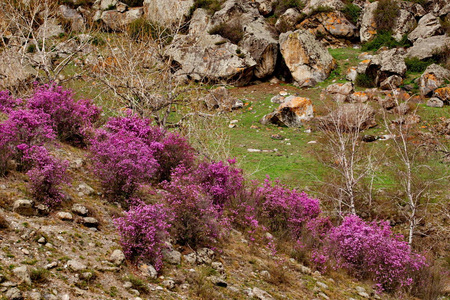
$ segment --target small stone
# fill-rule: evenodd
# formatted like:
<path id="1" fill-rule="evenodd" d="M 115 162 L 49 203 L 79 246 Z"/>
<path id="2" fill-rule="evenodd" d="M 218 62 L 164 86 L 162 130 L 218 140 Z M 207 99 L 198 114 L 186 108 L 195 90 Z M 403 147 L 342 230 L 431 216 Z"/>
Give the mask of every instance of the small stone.
<path id="1" fill-rule="evenodd" d="M 126 281 L 123 285 L 123 286 L 125 289 L 129 289 L 133 287 L 133 285 L 130 281 Z"/>
<path id="2" fill-rule="evenodd" d="M 93 277 L 93 273 L 91 272 L 84 272 L 81 274 L 81 278 L 85 280 L 89 280 L 90 279 Z"/>
<path id="3" fill-rule="evenodd" d="M 46 242 L 46 238 L 44 237 L 40 237 L 42 238 L 39 238 L 37 242 L 40 244 L 45 244 Z"/>
<path id="4" fill-rule="evenodd" d="M 13 205 L 13 211 L 21 215 L 28 216 L 34 216 L 35 214 L 34 205 L 34 201 L 32 200 L 22 199 L 18 199 L 20 200 L 16 200 Z"/>
<path id="5" fill-rule="evenodd" d="M 53 248 L 54 247 L 53 244 L 49 243 L 46 243 L 45 246 L 47 248 Z"/>
<path id="6" fill-rule="evenodd" d="M 87 269 L 87 266 L 80 262 L 81 261 L 73 260 L 69 260 L 67 263 L 68 268 L 72 271 L 75 272 L 77 272 L 82 271 Z"/>
<path id="7" fill-rule="evenodd" d="M 88 209 L 84 206 L 80 204 L 74 204 L 72 207 L 71 211 L 76 214 L 82 216 L 86 216 L 88 213 Z"/>
<path id="8" fill-rule="evenodd" d="M 29 250 L 25 249 L 21 249 L 21 250 L 25 255 L 29 255 L 30 254 Z"/>
<path id="9" fill-rule="evenodd" d="M 1 186 L 0 184 L 0 189 L 5 190 L 7 188 L 6 185 L 2 184 Z"/>
<path id="10" fill-rule="evenodd" d="M 211 267 L 221 274 L 225 273 L 224 272 L 224 267 L 222 263 L 220 262 L 212 262 Z"/>
<path id="11" fill-rule="evenodd" d="M 211 264 L 214 256 L 214 251 L 208 248 L 201 248 L 201 249 L 197 251 L 197 263 L 200 264 Z"/>
<path id="12" fill-rule="evenodd" d="M 441 108 L 444 106 L 444 102 L 438 98 L 437 97 L 433 97 L 428 100 L 426 104 L 428 107 Z"/>
<path id="13" fill-rule="evenodd" d="M 41 300 L 42 298 L 42 296 L 40 292 L 36 291 L 33 291 L 28 294 L 28 298 L 31 300 Z"/>
<path id="14" fill-rule="evenodd" d="M 125 260 L 125 256 L 123 252 L 121 250 L 117 249 L 115 250 L 114 250 L 109 259 L 109 261 L 110 261 L 117 266 L 121 265 Z"/>
<path id="15" fill-rule="evenodd" d="M 56 217 L 64 221 L 72 221 L 73 219 L 73 217 L 71 213 L 67 212 L 58 212 L 57 214 L 56 212 Z"/>
<path id="16" fill-rule="evenodd" d="M 129 289 L 129 293 L 133 294 L 137 296 L 141 295 L 140 294 L 140 292 L 138 290 L 134 289 Z"/>
<path id="17" fill-rule="evenodd" d="M 322 289 L 328 289 L 328 285 L 322 282 L 318 281 L 316 283 L 317 287 L 318 286 Z"/>
<path id="18" fill-rule="evenodd" d="M 265 279 L 266 281 L 271 279 L 271 275 L 270 274 L 267 270 L 264 270 L 260 272 L 261 277 Z"/>
<path id="19" fill-rule="evenodd" d="M 65 294 L 61 296 L 61 300 L 70 300 L 70 298 L 69 294 Z"/>
<path id="20" fill-rule="evenodd" d="M 210 276 L 209 279 L 213 284 L 217 286 L 226 288 L 228 285 L 228 283 L 226 282 L 221 278 L 217 276 Z"/>
<path id="21" fill-rule="evenodd" d="M 89 196 L 95 194 L 95 190 L 91 187 L 88 185 L 84 183 L 80 184 L 79 184 L 77 188 L 77 191 Z"/>
<path id="22" fill-rule="evenodd" d="M 148 264 L 140 264 L 138 268 L 143 274 L 145 276 L 151 279 L 156 279 L 157 277 L 157 272 L 155 268 L 152 265 Z"/>
<path id="23" fill-rule="evenodd" d="M 244 106 L 244 102 L 241 100 L 239 99 L 235 101 L 232 107 L 233 110 L 243 108 Z"/>
<path id="24" fill-rule="evenodd" d="M 49 207 L 47 205 L 43 204 L 40 204 L 36 206 L 37 211 L 39 216 L 45 216 L 49 215 L 50 211 Z"/>
<path id="25" fill-rule="evenodd" d="M 97 227 L 99 224 L 98 220 L 92 217 L 87 217 L 83 218 L 83 224 L 87 227 Z"/>
<path id="26" fill-rule="evenodd" d="M 31 285 L 31 281 L 30 274 L 29 274 L 27 266 L 23 266 L 15 268 L 13 270 L 14 275 L 20 279 L 20 280 L 28 285 Z"/>
<path id="27" fill-rule="evenodd" d="M 162 283 L 163 286 L 170 290 L 174 289 L 175 287 L 175 283 L 174 281 L 169 279 L 170 280 L 164 280 Z"/>
<path id="28" fill-rule="evenodd" d="M 256 287 L 255 286 L 252 290 L 253 295 L 258 299 L 263 300 L 272 300 L 274 299 L 270 294 L 263 290 Z"/>
<path id="29" fill-rule="evenodd" d="M 20 300 L 24 299 L 22 295 L 22 293 L 19 289 L 14 287 L 8 290 L 5 295 L 7 299 L 12 300 Z"/>
<path id="30" fill-rule="evenodd" d="M 51 269 L 52 269 L 58 266 L 58 262 L 54 261 L 56 262 L 52 262 L 46 265 L 44 268 L 48 270 Z"/>
<path id="31" fill-rule="evenodd" d="M 195 264 L 197 260 L 197 256 L 195 252 L 192 252 L 192 253 L 185 255 L 184 254 L 184 259 L 187 263 L 191 264 Z"/>
<path id="32" fill-rule="evenodd" d="M 326 293 L 321 292 L 318 294 L 318 295 L 324 299 L 327 300 L 331 299 L 325 294 Z"/>

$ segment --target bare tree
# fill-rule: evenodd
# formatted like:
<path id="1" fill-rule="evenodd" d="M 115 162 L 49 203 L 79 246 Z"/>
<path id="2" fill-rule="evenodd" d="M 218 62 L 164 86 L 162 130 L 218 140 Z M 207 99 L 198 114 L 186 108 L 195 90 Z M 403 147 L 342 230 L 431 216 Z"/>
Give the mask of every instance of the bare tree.
<path id="1" fill-rule="evenodd" d="M 331 109 L 327 116 L 319 118 L 319 127 L 324 134 L 322 152 L 322 161 L 338 175 L 336 179 L 324 183 L 333 189 L 336 197 L 332 199 L 339 216 L 346 212 L 357 214 L 357 202 L 362 196 L 360 186 L 367 177 L 374 174 L 377 163 L 372 153 L 372 149 L 366 145 L 361 141 L 360 132 L 373 124 L 373 117 L 374 111 L 368 106 L 364 104 L 337 104 L 337 108 Z"/>

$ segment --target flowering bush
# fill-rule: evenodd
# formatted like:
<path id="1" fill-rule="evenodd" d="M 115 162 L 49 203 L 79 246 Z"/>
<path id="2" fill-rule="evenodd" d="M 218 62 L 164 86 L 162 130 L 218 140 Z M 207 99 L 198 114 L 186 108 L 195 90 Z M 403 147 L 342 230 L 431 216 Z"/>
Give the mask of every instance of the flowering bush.
<path id="1" fill-rule="evenodd" d="M 181 164 L 188 166 L 193 166 L 195 159 L 194 149 L 189 144 L 186 139 L 174 133 L 169 133 L 162 130 L 156 126 L 152 126 L 150 119 L 143 119 L 134 114 L 129 114 L 124 117 L 111 118 L 105 126 L 107 130 L 114 132 L 125 131 L 139 138 L 151 148 L 154 152 L 154 157 L 158 162 L 159 168 L 155 175 L 155 176 L 159 182 L 170 179 L 170 175 L 174 168 Z"/>
<path id="2" fill-rule="evenodd" d="M 380 289 L 388 291 L 392 291 L 399 287 L 412 284 L 412 273 L 417 272 L 426 265 L 424 256 L 413 253 L 410 247 L 406 242 L 402 240 L 402 236 L 394 236 L 387 222 L 382 222 L 378 223 L 374 222 L 368 224 L 356 216 L 352 215 L 345 218 L 343 222 L 340 226 L 331 229 L 326 246 L 323 252 L 333 257 L 336 262 L 336 267 L 342 267 L 348 269 L 360 278 L 371 278 L 376 281 Z"/>
<path id="3" fill-rule="evenodd" d="M 64 196 L 58 187 L 64 183 L 69 184 L 69 179 L 66 173 L 68 165 L 68 161 L 61 162 L 61 161 L 50 155 L 46 148 L 41 146 L 35 146 L 29 147 L 25 145 L 18 146 L 24 151 L 24 159 L 31 165 L 31 169 L 27 172 L 30 182 L 31 193 L 36 201 L 46 204 L 48 207 L 52 208 L 58 205 L 64 198 Z"/>
<path id="4" fill-rule="evenodd" d="M 154 157 L 154 150 L 152 149 L 140 139 L 123 131 L 112 133 L 103 130 L 99 130 L 95 139 L 92 140 L 90 149 L 92 154 L 94 169 L 95 173 L 99 175 L 106 193 L 112 198 L 120 198 L 117 200 L 126 200 L 132 198 L 141 183 L 148 182 L 152 177 L 158 168 L 158 164 Z"/>
<path id="5" fill-rule="evenodd" d="M 187 168 L 184 166 L 176 169 L 176 171 L 172 175 L 172 179 L 183 184 L 194 184 L 199 186 L 204 193 L 213 198 L 213 204 L 222 209 L 227 202 L 239 192 L 243 187 L 243 183 L 244 179 L 242 174 L 242 170 L 231 166 L 236 162 L 233 160 L 229 160 L 226 166 L 222 161 L 209 163 L 210 162 L 202 162 L 195 168 Z"/>
<path id="6" fill-rule="evenodd" d="M 77 146 L 85 146 L 89 131 L 92 127 L 93 123 L 97 121 L 100 115 L 100 109 L 93 104 L 91 100 L 82 100 L 74 101 L 72 91 L 66 90 L 60 86 L 46 84 L 42 86 L 37 87 L 33 95 L 28 101 L 28 107 L 32 109 L 39 109 L 51 116 L 54 127 L 60 140 L 70 143 Z"/>
<path id="7" fill-rule="evenodd" d="M 151 263 L 158 271 L 162 266 L 162 254 L 168 235 L 168 230 L 171 225 L 167 222 L 171 220 L 170 214 L 161 203 L 155 205 L 138 205 L 129 210 L 126 215 L 115 220 L 115 223 L 118 228 L 119 234 L 121 238 L 120 242 L 128 259 L 134 262 L 144 261 Z"/>
<path id="8" fill-rule="evenodd" d="M 179 166 L 173 174 L 172 181 L 163 183 L 165 189 L 164 193 L 168 206 L 174 214 L 174 220 L 172 224 L 172 230 L 173 236 L 177 242 L 184 245 L 187 244 L 194 247 L 211 243 L 220 236 L 221 214 L 217 205 L 214 205 L 212 197 L 204 192 L 200 185 L 192 183 L 187 183 L 176 173 L 184 173 L 188 170 L 183 166 Z"/>
<path id="9" fill-rule="evenodd" d="M 10 96 L 8 91 L 0 91 L 0 112 L 5 113 L 10 113 L 10 112 L 18 107 L 22 104 L 22 100 L 20 99 L 14 99 L 14 98 Z"/>
<path id="10" fill-rule="evenodd" d="M 33 110 L 18 110 L 16 111 L 11 111 L 8 118 L 4 123 L 0 124 L 0 156 L 2 162 L 0 168 L 0 172 L 3 176 L 6 173 L 8 160 L 12 159 L 16 159 L 20 169 L 24 169 L 23 162 L 23 151 L 16 146 L 23 144 L 28 146 L 41 145 L 55 138 L 55 137 L 51 124 L 50 116 L 39 111 Z"/>
<path id="11" fill-rule="evenodd" d="M 268 227 L 272 231 L 282 234 L 289 232 L 295 238 L 300 238 L 304 225 L 309 220 L 317 217 L 321 212 L 318 199 L 310 198 L 305 192 L 299 193 L 295 190 L 291 190 L 281 185 L 278 180 L 272 185 L 268 177 L 262 186 L 257 189 L 256 193 L 258 209 L 258 216 Z"/>

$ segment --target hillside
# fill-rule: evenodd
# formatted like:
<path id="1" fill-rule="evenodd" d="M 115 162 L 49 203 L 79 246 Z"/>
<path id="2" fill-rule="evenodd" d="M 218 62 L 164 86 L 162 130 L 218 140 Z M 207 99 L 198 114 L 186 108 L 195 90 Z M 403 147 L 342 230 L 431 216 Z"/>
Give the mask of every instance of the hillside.
<path id="1" fill-rule="evenodd" d="M 446 299 L 450 296 L 449 164 L 450 160 L 450 5 L 442 0 L 407 1 L 385 0 L 376 1 L 194 0 L 8 1 L 0 3 L 0 245 L 0 296 L 4 299 Z"/>

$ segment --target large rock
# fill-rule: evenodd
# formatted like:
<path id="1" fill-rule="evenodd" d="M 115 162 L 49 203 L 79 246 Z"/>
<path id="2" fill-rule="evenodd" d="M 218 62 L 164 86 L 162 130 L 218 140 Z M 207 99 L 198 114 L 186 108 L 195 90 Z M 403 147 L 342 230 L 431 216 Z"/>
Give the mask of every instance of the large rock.
<path id="1" fill-rule="evenodd" d="M 283 33 L 288 31 L 295 30 L 295 26 L 301 18 L 301 14 L 297 9 L 293 8 L 289 8 L 279 17 L 275 24 L 275 27 L 278 31 Z"/>
<path id="2" fill-rule="evenodd" d="M 318 82 L 325 80 L 329 75 L 331 71 L 336 65 L 335 61 L 326 49 L 316 40 L 312 34 L 304 30 L 298 30 L 281 34 L 279 38 L 281 53 L 287 66 L 289 69 L 293 78 L 301 87 L 306 86 L 313 86 Z"/>
<path id="3" fill-rule="evenodd" d="M 145 17 L 149 20 L 156 23 L 169 27 L 169 25 L 181 25 L 185 18 L 189 14 L 190 8 L 194 5 L 194 0 L 144 0 L 143 4 Z"/>
<path id="4" fill-rule="evenodd" d="M 255 0 L 256 5 L 260 14 L 264 16 L 269 15 L 273 10 L 273 4 L 277 1 L 275 0 Z"/>
<path id="5" fill-rule="evenodd" d="M 27 285 L 31 285 L 31 279 L 30 274 L 28 270 L 27 266 L 23 265 L 24 266 L 17 267 L 12 270 L 14 275 L 19 278 L 19 279 L 21 283 L 25 283 Z"/>
<path id="6" fill-rule="evenodd" d="M 421 95 L 428 95 L 445 83 L 445 80 L 450 80 L 450 71 L 436 64 L 433 64 L 427 67 L 427 68 L 421 76 L 418 83 Z"/>
<path id="7" fill-rule="evenodd" d="M 295 127 L 300 127 L 303 125 L 304 121 L 308 121 L 314 117 L 313 106 L 311 100 L 307 98 L 300 97 L 294 96 L 290 96 L 279 106 L 277 110 L 263 117 L 261 123 L 265 124 L 272 123 L 280 126 Z"/>
<path id="8" fill-rule="evenodd" d="M 270 75 L 274 72 L 277 60 L 278 52 L 278 42 L 274 39 L 272 31 L 265 21 L 261 17 L 255 21 L 250 23 L 243 27 L 244 33 L 244 37 L 239 45 L 249 53 L 256 62 L 254 73 L 255 77 L 260 78 L 264 78 Z"/>
<path id="9" fill-rule="evenodd" d="M 367 74 L 372 78 L 374 78 L 375 83 L 378 85 L 389 77 L 393 75 L 398 75 L 402 78 L 406 72 L 407 68 L 404 59 L 404 52 L 400 49 L 392 49 L 390 50 L 384 51 L 379 54 L 374 56 L 371 60 L 366 70 L 366 74 Z"/>
<path id="10" fill-rule="evenodd" d="M 369 4 L 367 4 L 362 13 L 360 32 L 360 39 L 362 43 L 368 42 L 369 41 L 373 39 L 377 33 L 376 23 L 375 22 L 374 13 L 378 6 L 378 2 L 374 2 Z"/>
<path id="11" fill-rule="evenodd" d="M 343 9 L 346 5 L 340 0 L 310 0 L 312 1 L 307 1 L 307 4 L 303 11 L 306 14 L 310 14 L 315 10 L 320 7 L 326 7 L 331 9 L 335 11 L 339 11 Z"/>
<path id="12" fill-rule="evenodd" d="M 448 15 L 450 12 L 450 2 L 447 0 L 429 0 L 431 1 L 427 1 L 428 7 L 428 9 L 434 13 L 435 15 L 440 16 Z"/>
<path id="13" fill-rule="evenodd" d="M 437 97 L 443 101 L 447 104 L 450 104 L 450 86 L 446 86 L 446 87 L 439 88 L 434 91 L 434 96 Z"/>
<path id="14" fill-rule="evenodd" d="M 407 10 L 403 9 L 401 9 L 399 15 L 396 20 L 394 26 L 392 30 L 394 39 L 398 41 L 398 42 L 401 41 L 404 35 L 409 33 L 417 26 L 417 22 L 413 14 Z"/>
<path id="15" fill-rule="evenodd" d="M 218 109 L 222 111 L 231 111 L 234 103 L 236 102 L 236 99 L 230 96 L 227 89 L 224 87 L 219 87 L 217 88 L 209 91 L 209 94 L 199 100 L 204 102 L 209 110 Z"/>
<path id="16" fill-rule="evenodd" d="M 355 37 L 356 33 L 356 28 L 351 22 L 347 20 L 342 12 L 338 11 L 332 11 L 334 12 L 323 13 L 317 14 L 317 18 L 321 23 L 324 26 L 325 30 L 335 37 L 340 38 L 344 38 L 349 39 Z"/>
<path id="17" fill-rule="evenodd" d="M 413 14 L 416 19 L 418 19 L 422 17 L 427 13 L 423 7 L 419 4 L 411 1 L 399 1 L 397 2 L 400 8 L 400 9 L 405 10 Z"/>
<path id="18" fill-rule="evenodd" d="M 442 31 L 442 27 L 438 18 L 433 15 L 432 13 L 428 13 L 420 19 L 416 28 L 408 35 L 408 39 L 411 41 L 415 41 L 420 38 L 424 39 L 432 36 L 440 34 Z"/>
<path id="19" fill-rule="evenodd" d="M 174 63 L 179 65 L 178 74 L 186 75 L 192 79 L 200 81 L 204 80 L 208 80 L 216 82 L 227 81 L 231 81 L 237 84 L 245 84 L 251 79 L 256 63 L 246 51 L 233 44 L 219 35 L 203 35 L 199 36 L 189 35 L 176 35 L 171 45 L 168 46 L 166 54 Z"/>
<path id="20" fill-rule="evenodd" d="M 199 35 L 204 34 L 209 31 L 210 27 L 211 18 L 207 11 L 204 9 L 200 8 L 195 10 L 190 21 L 189 30 L 189 34 L 194 35 Z"/>
<path id="21" fill-rule="evenodd" d="M 431 58 L 435 54 L 446 50 L 446 48 L 450 46 L 450 37 L 443 35 L 438 35 L 440 36 L 435 36 L 424 39 L 419 39 L 415 42 L 413 46 L 408 49 L 407 52 L 406 57 L 414 57 L 418 58 L 422 60 L 424 59 Z"/>
<path id="22" fill-rule="evenodd" d="M 339 106 L 338 108 L 331 112 L 326 116 L 318 118 L 320 125 L 323 129 L 329 130 L 350 131 L 360 131 L 376 126 L 375 115 L 375 110 L 370 106 L 366 104 L 358 103 L 346 103 Z"/>
<path id="23" fill-rule="evenodd" d="M 212 20 L 212 24 L 213 26 L 226 23 L 228 24 L 233 23 L 238 23 L 243 26 L 248 24 L 259 18 L 260 16 L 258 9 L 251 4 L 250 1 L 234 0 L 227 0 L 223 5 L 222 9 L 218 11 L 213 15 Z"/>
<path id="24" fill-rule="evenodd" d="M 123 13 L 119 12 L 115 10 L 104 11 L 101 15 L 101 19 L 111 30 L 116 31 L 121 31 L 125 30 L 127 25 L 143 16 L 143 8 L 133 8 Z"/>

